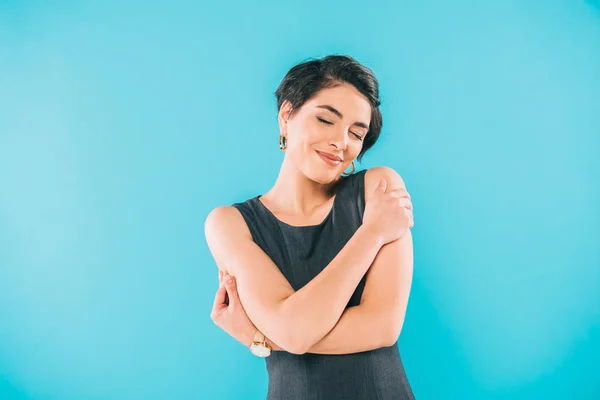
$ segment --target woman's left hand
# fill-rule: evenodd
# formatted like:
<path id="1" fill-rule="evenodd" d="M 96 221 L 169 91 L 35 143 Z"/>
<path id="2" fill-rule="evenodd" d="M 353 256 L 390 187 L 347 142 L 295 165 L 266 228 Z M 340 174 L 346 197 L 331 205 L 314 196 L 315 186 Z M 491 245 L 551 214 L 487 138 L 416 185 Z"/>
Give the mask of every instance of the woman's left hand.
<path id="1" fill-rule="evenodd" d="M 234 338 L 246 346 L 250 346 L 256 328 L 247 315 L 243 307 L 238 294 L 236 286 L 235 278 L 226 272 L 219 271 L 219 280 L 220 286 L 216 293 L 213 306 L 211 313 L 211 318 L 214 323 Z"/>

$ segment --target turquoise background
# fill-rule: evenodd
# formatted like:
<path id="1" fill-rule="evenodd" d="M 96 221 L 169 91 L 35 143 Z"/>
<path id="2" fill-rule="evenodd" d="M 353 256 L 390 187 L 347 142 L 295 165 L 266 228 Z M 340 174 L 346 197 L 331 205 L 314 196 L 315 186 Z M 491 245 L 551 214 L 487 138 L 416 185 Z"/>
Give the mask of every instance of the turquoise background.
<path id="1" fill-rule="evenodd" d="M 1 0 L 0 5 L 0 399 L 265 399 L 267 378 L 264 362 L 212 324 L 209 314 L 218 281 L 217 270 L 204 240 L 203 221 L 211 209 L 266 192 L 275 181 L 282 158 L 273 92 L 289 67 L 306 59 L 334 53 L 350 54 L 373 69 L 380 81 L 384 127 L 380 142 L 367 154 L 360 169 L 384 164 L 395 168 L 405 179 L 415 207 L 415 265 L 413 287 L 399 349 L 417 399 L 600 399 L 600 315 L 600 1 L 573 1 L 267 2 L 252 2 L 34 1 Z"/>

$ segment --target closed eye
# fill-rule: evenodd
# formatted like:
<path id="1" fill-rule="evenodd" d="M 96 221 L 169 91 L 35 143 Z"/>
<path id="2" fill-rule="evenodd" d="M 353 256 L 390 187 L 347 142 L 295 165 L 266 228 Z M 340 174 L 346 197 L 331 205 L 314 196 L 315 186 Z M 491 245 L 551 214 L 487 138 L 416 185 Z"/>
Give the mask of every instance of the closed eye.
<path id="1" fill-rule="evenodd" d="M 351 132 L 357 139 L 362 140 L 363 140 L 363 136 L 360 135 L 353 132 Z"/>
<path id="2" fill-rule="evenodd" d="M 333 125 L 333 123 L 325 120 L 319 117 L 316 118 L 321 122 L 327 125 Z M 350 131 L 357 139 L 362 141 L 363 140 L 363 136 L 361 135 Z"/>

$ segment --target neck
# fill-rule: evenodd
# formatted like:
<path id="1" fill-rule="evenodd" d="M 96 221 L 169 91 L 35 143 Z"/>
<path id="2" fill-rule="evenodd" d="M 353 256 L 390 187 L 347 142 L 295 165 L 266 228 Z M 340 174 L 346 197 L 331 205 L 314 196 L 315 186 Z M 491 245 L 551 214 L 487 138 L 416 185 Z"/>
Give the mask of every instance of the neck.
<path id="1" fill-rule="evenodd" d="M 331 199 L 335 194 L 335 188 L 342 178 L 338 177 L 334 181 L 327 183 L 321 183 L 313 181 L 296 168 L 294 164 L 284 159 L 278 177 L 274 185 L 265 195 L 269 200 L 278 210 L 287 214 L 305 215 L 309 215 L 316 209 Z"/>

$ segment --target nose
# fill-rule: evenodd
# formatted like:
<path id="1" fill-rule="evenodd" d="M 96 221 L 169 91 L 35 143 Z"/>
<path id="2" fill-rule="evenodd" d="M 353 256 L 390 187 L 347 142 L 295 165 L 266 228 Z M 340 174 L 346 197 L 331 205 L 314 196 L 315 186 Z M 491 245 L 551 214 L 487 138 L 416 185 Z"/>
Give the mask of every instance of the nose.
<path id="1" fill-rule="evenodd" d="M 347 144 L 348 136 L 344 129 L 340 129 L 342 130 L 336 130 L 336 133 L 329 138 L 329 144 L 339 150 L 344 151 L 346 150 Z"/>

